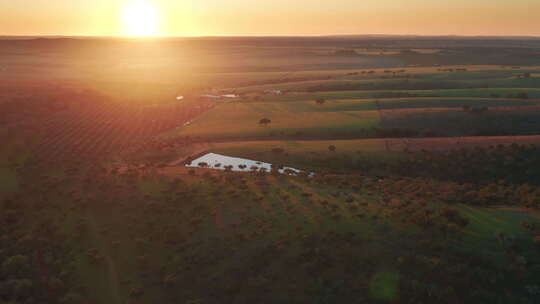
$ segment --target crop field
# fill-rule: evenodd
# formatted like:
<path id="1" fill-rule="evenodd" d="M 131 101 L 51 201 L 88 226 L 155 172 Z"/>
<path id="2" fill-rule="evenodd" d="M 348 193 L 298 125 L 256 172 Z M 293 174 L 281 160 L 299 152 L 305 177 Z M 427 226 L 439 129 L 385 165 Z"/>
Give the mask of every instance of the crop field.
<path id="1" fill-rule="evenodd" d="M 113 101 L 107 97 L 93 92 L 88 92 L 84 94 L 71 94 L 69 99 L 53 102 L 49 101 L 49 97 L 42 100 L 16 100 L 0 104 L 3 111 L 6 137 L 11 140 L 24 140 L 24 144 L 18 144 L 19 148 L 25 147 L 20 153 L 31 153 L 41 160 L 52 161 L 61 161 L 67 158 L 78 159 L 101 159 L 136 149 L 142 149 L 151 142 L 152 137 L 183 124 L 213 106 L 202 102 L 195 105 L 188 102 L 174 105 L 169 104 L 156 107 L 150 106 L 134 106 Z M 40 121 L 39 127 L 35 126 L 36 121 Z M 19 135 L 18 139 L 14 130 L 18 130 Z"/>
<path id="2" fill-rule="evenodd" d="M 422 133 L 433 134 L 432 136 L 511 135 L 521 135 L 536 134 L 540 128 L 535 118 L 538 112 L 537 102 L 517 100 L 462 99 L 450 98 L 440 99 L 429 98 L 377 99 L 353 100 L 334 100 L 319 104 L 314 101 L 276 102 L 234 102 L 221 104 L 198 118 L 191 124 L 169 134 L 166 136 L 190 136 L 215 141 L 259 139 L 263 140 L 284 138 L 301 139 L 327 139 L 375 137 L 392 137 L 415 136 Z M 476 108 L 489 108 L 485 113 L 477 114 L 465 111 L 463 107 Z M 259 121 L 266 118 L 272 121 L 266 125 L 260 125 Z"/>
<path id="3" fill-rule="evenodd" d="M 540 145 L 540 136 L 534 136 L 503 136 L 431 138 L 399 138 L 377 139 L 332 140 L 286 141 L 256 141 L 236 142 L 214 143 L 206 148 L 216 153 L 250 159 L 254 159 L 270 163 L 288 166 L 295 166 L 316 171 L 330 169 L 348 172 L 352 163 L 378 161 L 397 162 L 408 156 L 402 152 L 437 151 L 443 151 L 478 148 L 486 148 L 490 146 L 519 144 L 520 145 Z M 274 149 L 282 149 L 282 153 L 276 153 Z M 335 147 L 335 151 L 328 151 L 330 146 Z"/>
<path id="4" fill-rule="evenodd" d="M 323 111 L 306 103 L 227 103 L 219 106 L 201 116 L 191 124 L 174 133 L 173 136 L 195 136 L 213 140 L 222 140 L 234 138 L 252 138 L 285 137 L 312 137 L 353 136 L 353 134 L 378 125 L 379 115 L 377 111 L 367 111 L 345 110 L 347 106 L 331 108 L 327 111 Z M 264 118 L 271 119 L 269 126 L 260 125 L 259 121 Z M 364 104 L 368 109 L 373 104 Z"/>
<path id="5" fill-rule="evenodd" d="M 527 93 L 530 99 L 540 99 L 540 90 L 536 88 L 479 88 L 477 89 L 456 89 L 434 90 L 385 90 L 365 91 L 361 90 L 355 91 L 334 91 L 309 93 L 303 92 L 292 92 L 282 95 L 264 95 L 260 97 L 260 101 L 298 101 L 313 100 L 322 98 L 327 100 L 338 99 L 378 98 L 416 97 L 436 97 L 447 98 L 451 97 L 468 98 L 489 98 L 496 101 L 499 97 L 493 97 L 493 94 L 504 97 L 510 95 L 515 96 L 521 93 Z"/>
<path id="6" fill-rule="evenodd" d="M 345 69 L 327 70 L 313 70 L 309 71 L 301 70 L 297 70 L 286 73 L 278 72 L 261 72 L 227 73 L 223 75 L 228 79 L 235 79 L 239 84 L 236 89 L 242 91 L 255 91 L 260 89 L 273 88 L 281 89 L 294 88 L 299 85 L 303 85 L 310 82 L 322 83 L 343 80 L 362 80 L 366 82 L 380 80 L 391 80 L 394 78 L 406 79 L 412 77 L 418 79 L 451 80 L 486 80 L 515 79 L 516 75 L 521 75 L 526 72 L 532 73 L 531 77 L 537 77 L 535 72 L 540 71 L 540 66 L 532 66 L 522 69 L 516 70 L 511 67 L 507 66 L 471 65 L 451 65 L 449 66 L 410 66 L 398 68 Z M 468 71 L 456 71 L 464 69 Z M 454 72 L 447 72 L 450 70 Z"/>
<path id="7" fill-rule="evenodd" d="M 484 113 L 478 114 L 474 112 L 460 110 L 453 108 L 423 108 L 401 109 L 389 110 L 381 111 L 381 125 L 390 129 L 401 128 L 407 130 L 414 130 L 413 134 L 423 133 L 422 132 L 436 136 L 485 136 L 508 135 L 529 135 L 538 134 L 540 127 L 537 123 L 538 107 L 513 107 L 507 108 L 503 107 L 499 108 L 491 108 Z"/>
<path id="8" fill-rule="evenodd" d="M 359 80 L 346 78 L 339 80 L 317 80 L 279 84 L 274 84 L 243 88 L 237 91 L 247 93 L 273 89 L 277 89 L 285 91 L 314 92 L 334 91 L 373 90 L 431 90 L 454 89 L 493 88 L 537 88 L 540 83 L 540 78 L 536 77 L 530 77 L 526 79 L 517 79 L 513 77 L 510 79 L 477 79 L 473 77 L 469 78 L 465 76 L 454 79 L 445 79 L 442 77 L 425 78 L 408 76 L 401 76 L 364 79 Z"/>

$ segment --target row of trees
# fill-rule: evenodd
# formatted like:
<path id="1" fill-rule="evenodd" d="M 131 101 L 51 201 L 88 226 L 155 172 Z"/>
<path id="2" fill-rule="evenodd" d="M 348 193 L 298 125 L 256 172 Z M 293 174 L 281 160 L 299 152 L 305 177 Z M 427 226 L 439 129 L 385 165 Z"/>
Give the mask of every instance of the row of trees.
<path id="1" fill-rule="evenodd" d="M 0 111 L 4 117 L 1 123 L 3 129 L 8 129 L 19 137 L 27 136 L 37 142 L 28 148 L 36 160 L 43 161 L 65 161 L 72 158 L 83 159 L 109 159 L 115 156 L 132 153 L 144 153 L 153 147 L 152 138 L 156 135 L 183 125 L 212 107 L 212 103 L 200 102 L 183 102 L 179 104 L 162 104 L 150 107 L 135 102 L 131 103 L 126 103 L 95 93 L 90 92 L 83 95 L 74 94 L 57 96 L 59 99 L 28 102 L 10 102 L 0 105 Z M 60 108 L 50 109 L 50 103 L 66 105 Z"/>
<path id="2" fill-rule="evenodd" d="M 526 92 L 519 92 L 521 93 L 517 93 L 513 94 L 511 93 L 504 95 L 494 93 L 490 94 L 490 97 L 495 98 L 499 98 L 503 97 L 508 98 L 526 99 L 529 99 L 529 94 Z"/>

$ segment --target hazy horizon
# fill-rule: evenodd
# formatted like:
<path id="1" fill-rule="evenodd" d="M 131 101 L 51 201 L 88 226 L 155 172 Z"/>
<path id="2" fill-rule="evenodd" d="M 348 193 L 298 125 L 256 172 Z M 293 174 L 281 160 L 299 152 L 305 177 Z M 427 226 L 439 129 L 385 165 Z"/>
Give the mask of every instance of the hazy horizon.
<path id="1" fill-rule="evenodd" d="M 111 35 L 72 35 L 54 34 L 34 35 L 30 34 L 26 35 L 18 35 L 0 34 L 0 37 L 5 38 L 113 38 L 139 40 L 165 39 L 176 38 L 268 38 L 330 38 L 334 37 L 338 38 L 343 37 L 378 37 L 382 38 L 387 37 L 434 38 L 469 38 L 473 39 L 482 38 L 491 38 L 495 39 L 506 38 L 521 38 L 540 39 L 540 35 L 474 35 L 442 35 L 402 34 L 310 34 L 293 34 L 289 35 L 281 34 L 263 34 L 251 35 L 231 34 L 199 35 L 175 35 L 167 36 L 163 35 L 157 36 L 143 36 L 139 37 L 135 36 Z"/>
<path id="2" fill-rule="evenodd" d="M 90 36 L 95 37 L 144 36 L 183 37 L 219 36 L 285 36 L 396 35 L 443 36 L 540 36 L 540 20 L 531 17 L 540 12 L 540 2 L 531 0 L 502 1 L 470 0 L 457 0 L 450 3 L 431 0 L 384 0 L 380 1 L 370 0 L 361 2 L 345 0 L 338 4 L 315 0 L 304 0 L 289 2 L 283 0 L 254 2 L 243 0 L 220 1 L 208 0 L 194 2 L 163 0 L 122 0 L 110 1 L 100 0 L 80 2 L 61 0 L 53 2 L 41 0 L 33 1 L 31 7 L 24 1 L 0 0 L 0 36 Z"/>

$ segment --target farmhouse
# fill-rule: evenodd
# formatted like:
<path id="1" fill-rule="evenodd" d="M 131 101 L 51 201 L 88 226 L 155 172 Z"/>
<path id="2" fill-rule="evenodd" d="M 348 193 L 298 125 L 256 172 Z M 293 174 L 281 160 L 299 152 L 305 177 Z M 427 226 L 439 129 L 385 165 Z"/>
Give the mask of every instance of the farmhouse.
<path id="1" fill-rule="evenodd" d="M 275 95 L 279 95 L 283 94 L 281 90 L 267 90 L 263 92 L 266 92 L 264 93 Z"/>
<path id="2" fill-rule="evenodd" d="M 207 94 L 199 96 L 202 98 L 215 99 L 220 99 L 221 97 L 222 96 L 214 95 Z"/>

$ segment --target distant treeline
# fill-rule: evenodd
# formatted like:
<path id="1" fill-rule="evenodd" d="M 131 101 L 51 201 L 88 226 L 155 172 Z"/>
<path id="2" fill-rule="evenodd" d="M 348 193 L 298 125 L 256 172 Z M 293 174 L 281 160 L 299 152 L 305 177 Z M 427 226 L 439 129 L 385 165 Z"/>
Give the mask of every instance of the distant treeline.
<path id="1" fill-rule="evenodd" d="M 391 175 L 428 178 L 474 184 L 487 184 L 501 181 L 512 184 L 521 184 L 540 185 L 540 148 L 535 145 L 523 145 L 514 144 L 510 145 L 501 145 L 486 147 L 464 148 L 446 151 L 430 151 L 410 152 L 406 158 L 397 162 L 360 161 L 353 165 L 354 168 L 365 172 L 373 171 L 385 172 Z"/>
<path id="2" fill-rule="evenodd" d="M 493 88 L 503 88 L 508 87 L 519 88 L 534 87 L 540 85 L 540 81 L 532 78 L 528 81 L 510 80 L 496 82 L 492 80 L 486 81 L 467 81 L 463 80 L 457 81 L 428 80 L 424 79 L 413 79 L 364 82 L 351 82 L 349 81 L 317 84 L 306 88 L 305 91 L 310 92 L 333 91 L 375 90 L 432 90 L 455 89 Z"/>

